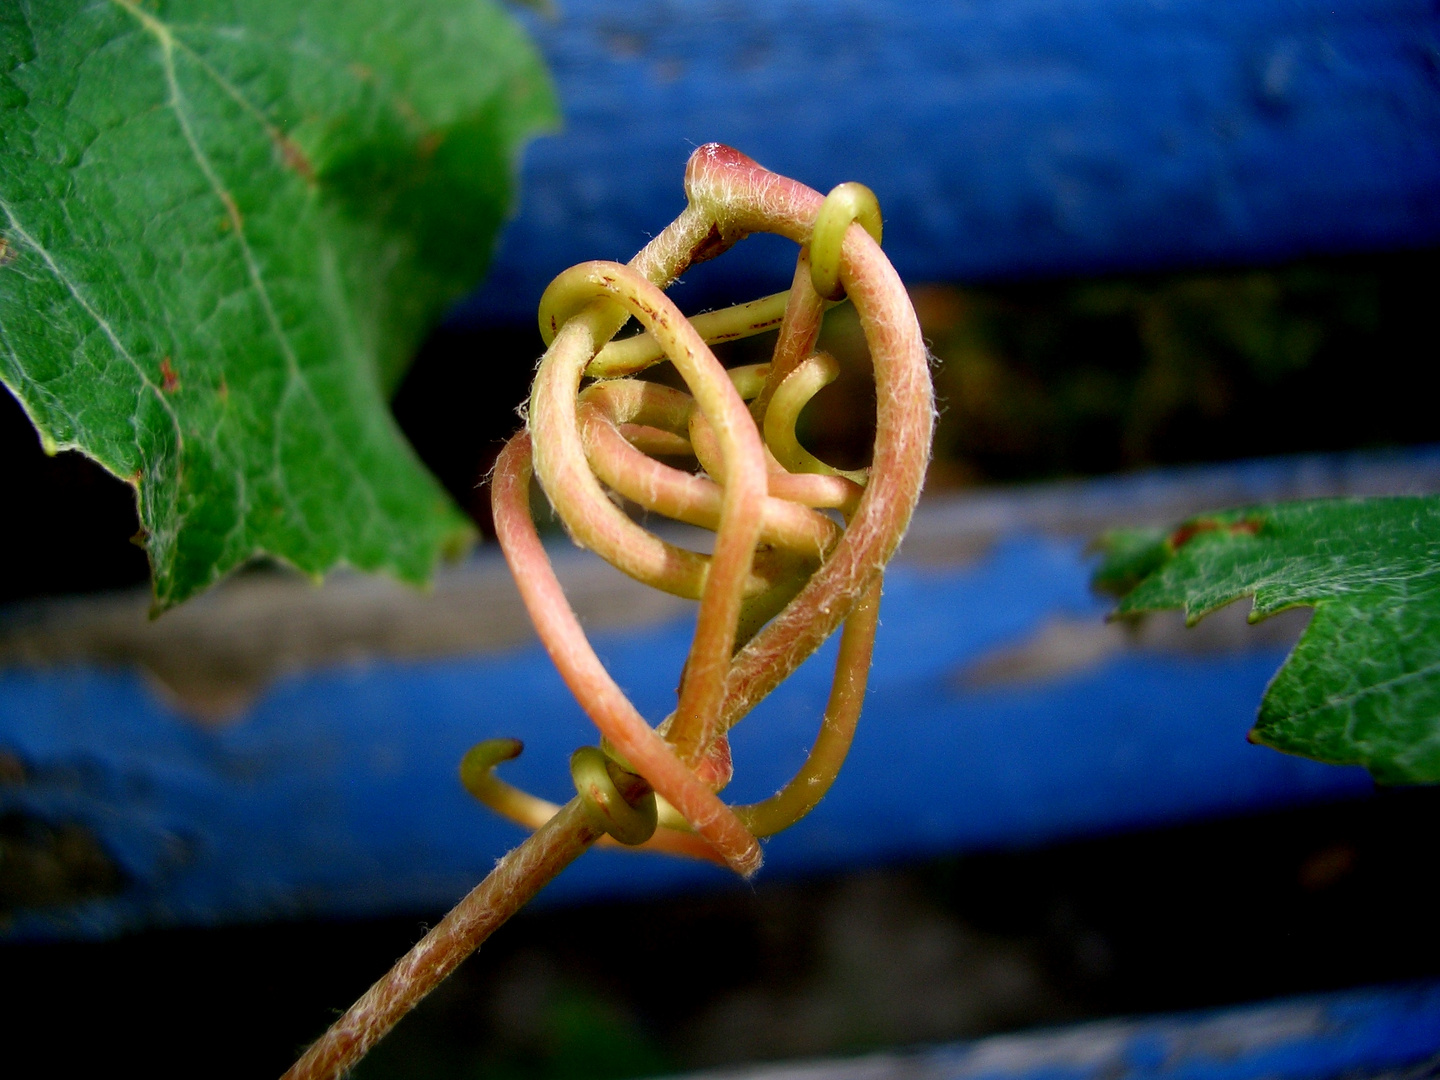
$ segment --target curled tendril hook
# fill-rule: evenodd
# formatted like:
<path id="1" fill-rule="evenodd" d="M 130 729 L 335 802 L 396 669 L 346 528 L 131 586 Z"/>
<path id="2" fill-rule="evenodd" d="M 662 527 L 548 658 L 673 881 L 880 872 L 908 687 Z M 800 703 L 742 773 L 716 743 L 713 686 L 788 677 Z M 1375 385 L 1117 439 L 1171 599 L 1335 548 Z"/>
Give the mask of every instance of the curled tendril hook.
<path id="1" fill-rule="evenodd" d="M 562 811 L 559 805 L 534 796 L 499 779 L 493 771 L 499 764 L 518 757 L 524 746 L 519 740 L 501 738 L 476 744 L 462 759 L 460 773 L 461 782 L 472 795 L 509 819 L 531 830 L 537 830 Z M 599 841 L 601 845 L 633 846 L 644 843 L 649 849 L 677 855 L 716 860 L 713 851 L 697 837 L 673 826 L 682 822 L 668 806 L 651 803 L 657 818 L 667 811 L 672 817 L 672 829 L 656 836 L 653 825 L 643 836 L 629 832 L 621 834 L 607 827 Z M 611 805 L 618 792 L 615 763 L 609 761 L 610 787 L 604 790 Z M 572 779 L 582 800 L 595 789 L 583 786 L 572 755 Z M 643 802 L 647 794 L 654 795 L 635 776 L 627 778 Z M 592 820 L 608 820 L 611 812 L 590 807 Z M 601 753 L 595 748 L 582 748 L 589 759 Z M 650 816 L 650 810 L 642 810 L 643 815 Z"/>
<path id="2" fill-rule="evenodd" d="M 850 224 L 858 222 L 879 245 L 882 237 L 882 218 L 877 198 L 868 186 L 855 182 L 847 182 L 837 186 L 827 195 L 816 217 L 809 246 L 811 280 L 816 293 L 825 300 L 838 300 L 844 292 L 840 279 L 840 267 L 845 236 Z"/>
<path id="3" fill-rule="evenodd" d="M 909 524 L 928 461 L 934 411 L 926 352 L 908 295 L 880 249 L 881 217 L 875 195 L 861 184 L 842 184 L 824 197 L 727 147 L 711 143 L 692 154 L 684 176 L 688 207 L 627 265 L 591 261 L 562 272 L 542 296 L 538 318 L 547 349 L 534 379 L 525 429 L 506 444 L 493 473 L 492 501 L 498 538 L 538 635 L 568 686 L 601 733 L 601 746 L 579 749 L 570 763 L 578 797 L 560 807 L 495 778 L 494 767 L 520 754 L 518 740 L 493 740 L 473 748 L 460 765 L 464 785 L 488 806 L 535 831 L 307 1052 L 286 1077 L 337 1077 L 518 907 L 596 841 L 710 858 L 749 876 L 761 865 L 759 838 L 781 831 L 814 809 L 848 753 L 864 694 L 879 611 L 882 572 Z M 533 475 L 574 541 L 649 586 L 700 602 L 675 711 L 654 727 L 634 707 L 597 658 L 552 569 L 529 510 Z M 718 797 L 732 776 L 728 731 L 843 623 L 836 671 L 818 736 L 800 772 L 774 796 L 751 806 L 729 806 Z M 876 386 L 876 436 L 871 466 L 854 472 L 834 469 L 801 446 L 794 429 L 802 408 L 836 373 L 835 361 L 814 349 L 824 311 L 843 296 L 854 305 L 871 352 Z M 758 231 L 776 232 L 801 246 L 790 291 L 687 320 L 663 291 L 680 273 Z M 715 531 L 710 555 L 679 547 L 643 527 L 616 504 L 616 492 L 647 511 Z M 778 329 L 770 363 L 726 371 L 709 345 Z M 689 393 L 632 377 L 662 360 L 674 365 Z M 632 317 L 641 332 L 612 341 Z M 679 468 L 660 459 L 693 459 L 695 468 Z"/>

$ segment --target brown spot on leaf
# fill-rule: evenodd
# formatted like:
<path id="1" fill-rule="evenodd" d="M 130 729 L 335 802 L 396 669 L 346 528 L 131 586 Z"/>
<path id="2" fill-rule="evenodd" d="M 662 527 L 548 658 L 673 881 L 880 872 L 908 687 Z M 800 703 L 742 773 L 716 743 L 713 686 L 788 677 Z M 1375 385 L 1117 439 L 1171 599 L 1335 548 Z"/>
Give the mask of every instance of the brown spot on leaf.
<path id="1" fill-rule="evenodd" d="M 360 80 L 368 82 L 373 80 L 375 76 L 373 70 L 364 64 L 357 62 L 353 62 L 348 65 L 348 70 Z"/>
<path id="2" fill-rule="evenodd" d="M 313 165 L 300 146 L 287 136 L 277 133 L 275 140 L 281 159 L 286 167 L 297 173 L 309 184 L 313 185 L 316 179 Z"/>
<path id="3" fill-rule="evenodd" d="M 166 393 L 175 393 L 180 387 L 179 375 L 172 364 L 170 356 L 165 356 L 162 360 L 160 367 L 162 379 L 162 390 Z"/>
<path id="4" fill-rule="evenodd" d="M 432 131 L 422 135 L 417 144 L 417 154 L 421 160 L 427 160 L 431 158 L 442 144 L 445 138 L 445 133 L 441 131 Z"/>
<path id="5" fill-rule="evenodd" d="M 1219 525 L 1214 521 L 1209 519 L 1202 519 L 1185 523 L 1174 531 L 1169 538 L 1169 546 L 1173 549 L 1178 550 L 1196 536 L 1204 532 L 1214 531 Z"/>
<path id="6" fill-rule="evenodd" d="M 17 254 L 12 248 L 8 240 L 4 237 L 0 235 L 0 267 L 8 265 L 14 262 L 17 258 Z"/>
<path id="7" fill-rule="evenodd" d="M 223 373 L 220 376 L 219 384 L 217 388 L 217 395 L 222 402 L 228 401 L 229 392 L 228 385 Z"/>
<path id="8" fill-rule="evenodd" d="M 1260 530 L 1262 522 L 1257 518 L 1249 518 L 1234 522 L 1223 522 L 1213 518 L 1197 518 L 1180 526 L 1169 536 L 1168 543 L 1172 550 L 1178 550 L 1195 537 L 1203 533 L 1222 531 L 1230 536 L 1249 535 L 1256 535 Z"/>

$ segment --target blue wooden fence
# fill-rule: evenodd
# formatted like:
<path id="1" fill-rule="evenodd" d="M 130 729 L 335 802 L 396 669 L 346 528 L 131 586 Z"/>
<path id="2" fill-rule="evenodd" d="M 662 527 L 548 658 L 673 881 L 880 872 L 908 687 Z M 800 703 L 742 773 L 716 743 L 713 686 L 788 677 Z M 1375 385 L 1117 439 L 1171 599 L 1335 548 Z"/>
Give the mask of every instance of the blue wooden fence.
<path id="1" fill-rule="evenodd" d="M 458 653 L 436 646 L 409 658 L 345 644 L 345 633 L 367 619 L 453 617 L 446 578 L 430 600 L 370 582 L 337 580 L 318 593 L 302 583 L 273 595 L 248 582 L 173 617 L 195 620 L 161 651 L 173 659 L 211 623 L 234 624 L 243 636 L 279 637 L 308 604 L 359 591 L 322 632 L 339 642 L 328 660 L 280 673 L 223 723 L 205 722 L 142 669 L 116 659 L 128 635 L 143 636 L 145 597 L 131 599 L 131 621 L 104 639 L 105 616 L 69 603 L 19 607 L 0 616 L 0 750 L 9 782 L 0 785 L 0 812 L 85 828 L 117 863 L 127 884 L 116 895 L 19 911 L 0 931 L 12 938 L 104 935 L 145 926 L 430 909 L 454 902 L 522 835 L 464 793 L 455 772 L 465 749 L 485 737 L 520 736 L 528 748 L 506 775 L 556 800 L 568 797 L 568 753 L 596 736 L 542 651 L 522 629 Z M 1440 490 L 1440 448 L 1387 457 L 1318 457 L 1151 474 L 936 501 L 924 507 L 888 580 L 869 696 L 850 762 L 828 797 L 805 822 L 767 843 L 767 875 L 783 874 L 954 851 L 1015 846 L 1113 830 L 1366 794 L 1372 783 L 1360 769 L 1328 767 L 1247 744 L 1245 734 L 1287 644 L 1235 623 L 1231 636 L 1182 631 L 1134 641 L 1102 621 L 1108 605 L 1089 591 L 1086 540 L 1105 523 L 1172 518 L 1201 508 L 1285 495 Z M 802 762 L 828 692 L 833 642 L 735 730 L 736 781 L 726 796 L 744 802 L 769 795 Z M 626 592 L 601 605 L 627 612 L 631 626 L 598 631 L 599 652 L 647 716 L 666 714 L 691 633 L 689 609 L 663 606 L 647 615 Z M 545 892 L 546 899 L 630 895 L 733 881 L 715 867 L 642 854 L 592 851 Z M 506 621 L 525 626 L 502 562 L 491 548 L 460 574 L 485 634 Z M 567 581 L 595 562 L 588 554 L 556 552 Z M 75 651 L 32 664 L 42 638 Z"/>
<path id="2" fill-rule="evenodd" d="M 886 216 L 886 249 L 906 280 L 967 280 L 1286 259 L 1304 255 L 1430 245 L 1440 242 L 1440 14 L 1429 0 L 831 0 L 642 0 L 618 7 L 603 0 L 558 0 L 556 17 L 526 19 L 553 70 L 566 117 L 562 133 L 536 141 L 525 159 L 520 214 L 505 234 L 489 281 L 461 318 L 529 321 L 545 283 L 569 264 L 592 258 L 626 259 L 682 207 L 681 170 L 692 147 L 711 140 L 731 143 L 767 165 L 821 189 L 855 178 L 876 189 Z M 786 245 L 749 244 L 746 253 L 697 271 L 682 303 L 699 305 L 788 283 Z"/>

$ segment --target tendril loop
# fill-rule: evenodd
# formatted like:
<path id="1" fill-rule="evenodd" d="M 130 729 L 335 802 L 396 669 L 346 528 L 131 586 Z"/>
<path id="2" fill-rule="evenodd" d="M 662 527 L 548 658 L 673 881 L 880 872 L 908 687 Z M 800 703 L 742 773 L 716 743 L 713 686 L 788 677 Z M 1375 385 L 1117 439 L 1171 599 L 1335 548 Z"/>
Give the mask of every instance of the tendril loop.
<path id="1" fill-rule="evenodd" d="M 748 876 L 761 863 L 757 837 L 774 834 L 809 812 L 829 788 L 848 750 L 865 691 L 884 568 L 907 527 L 927 464 L 933 411 L 925 350 L 908 296 L 878 246 L 882 219 L 873 193 L 861 184 L 842 184 L 826 196 L 770 172 L 734 150 L 714 144 L 696 150 L 685 173 L 689 207 L 628 264 L 585 262 L 558 275 L 541 298 L 538 321 L 547 347 L 532 388 L 526 429 L 509 441 L 496 466 L 492 492 L 497 534 L 541 639 L 570 688 L 602 734 L 601 748 L 581 748 L 572 759 L 572 775 L 588 819 L 613 842 L 714 858 Z M 697 625 L 672 714 L 654 727 L 641 716 L 601 665 L 558 584 L 529 512 L 532 473 L 574 541 L 651 587 L 698 601 Z M 811 754 L 791 782 L 759 805 L 732 808 L 718 798 L 731 773 L 728 730 L 844 623 L 831 697 Z M 873 463 L 861 471 L 834 469 L 802 446 L 795 429 L 804 406 L 839 373 L 834 359 L 814 349 L 825 309 L 843 296 L 855 305 L 873 357 L 878 407 Z M 688 265 L 716 255 L 756 230 L 784 235 L 801 245 L 792 290 L 688 320 L 663 291 Z M 520 752 L 514 740 L 495 740 L 472 749 L 461 769 L 467 788 L 494 809 L 533 829 L 559 810 L 494 778 L 493 767 Z M 650 513 L 715 531 L 711 552 L 691 551 L 649 530 L 622 508 L 622 500 Z M 770 363 L 726 371 L 709 346 L 771 330 L 779 331 Z M 659 362 L 670 362 L 684 383 L 684 391 L 634 377 Z M 627 802 L 615 785 L 618 776 L 649 791 Z M 612 340 L 631 318 L 640 332 Z"/>
<path id="2" fill-rule="evenodd" d="M 810 273 L 815 292 L 824 300 L 838 300 L 845 292 L 839 279 L 845 235 L 851 223 L 859 223 L 878 245 L 882 236 L 882 219 L 877 197 L 866 185 L 848 181 L 837 186 L 827 195 L 816 217 L 810 241 Z"/>
<path id="3" fill-rule="evenodd" d="M 606 833 L 621 845 L 636 846 L 644 843 L 656 832 L 658 818 L 656 799 L 653 791 L 647 791 L 632 805 L 618 791 L 612 771 L 619 767 L 597 747 L 581 747 L 573 753 L 570 764 L 572 779 L 589 816 Z"/>

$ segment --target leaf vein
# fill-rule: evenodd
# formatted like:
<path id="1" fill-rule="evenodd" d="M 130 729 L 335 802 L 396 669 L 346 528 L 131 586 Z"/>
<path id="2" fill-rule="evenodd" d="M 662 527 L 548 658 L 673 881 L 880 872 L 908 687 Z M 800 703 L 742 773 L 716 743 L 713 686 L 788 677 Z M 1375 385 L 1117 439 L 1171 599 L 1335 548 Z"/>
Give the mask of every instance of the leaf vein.
<path id="1" fill-rule="evenodd" d="M 1351 706 L 1356 701 L 1366 697 L 1404 684 L 1415 680 L 1440 674 L 1440 660 L 1411 671 L 1407 671 L 1361 688 L 1353 692 L 1328 697 L 1319 704 L 1289 713 L 1285 719 L 1290 720 L 1304 719 L 1329 709 L 1344 706 Z M 1351 735 L 1349 722 L 1347 724 L 1346 735 Z"/>
<path id="2" fill-rule="evenodd" d="M 8 202 L 0 198 L 0 207 L 4 212 L 12 232 L 39 256 L 55 279 L 66 289 L 77 304 L 95 323 L 121 358 L 132 368 L 144 388 L 150 391 L 162 407 L 173 425 L 178 446 L 183 438 L 179 419 L 164 393 L 126 347 L 115 330 L 90 301 L 79 287 L 61 267 L 54 257 L 21 223 Z"/>
<path id="3" fill-rule="evenodd" d="M 166 25 L 134 5 L 133 0 L 113 0 L 133 15 L 160 43 L 162 64 L 170 96 L 169 104 L 195 161 L 230 220 L 234 237 L 240 248 L 246 272 L 286 365 L 288 397 L 290 387 L 297 387 L 314 405 L 326 441 L 335 449 L 343 450 L 344 446 L 304 374 L 276 310 L 245 230 L 243 218 L 236 203 L 198 140 L 186 109 L 187 101 L 180 86 L 174 62 L 174 52 L 178 45 L 189 57 L 195 54 L 179 43 Z M 280 425 L 283 421 L 284 407 L 278 409 L 276 437 L 272 447 L 272 472 L 288 506 L 306 534 L 310 535 L 309 520 L 295 502 L 282 470 Z M 372 482 L 343 451 L 332 456 L 357 481 L 357 488 L 373 512 L 381 510 Z M 266 125 L 267 134 L 274 131 L 259 111 L 247 102 L 241 102 Z M 218 75 L 201 61 L 201 67 L 218 80 Z M 223 88 L 229 84 L 220 79 Z"/>

